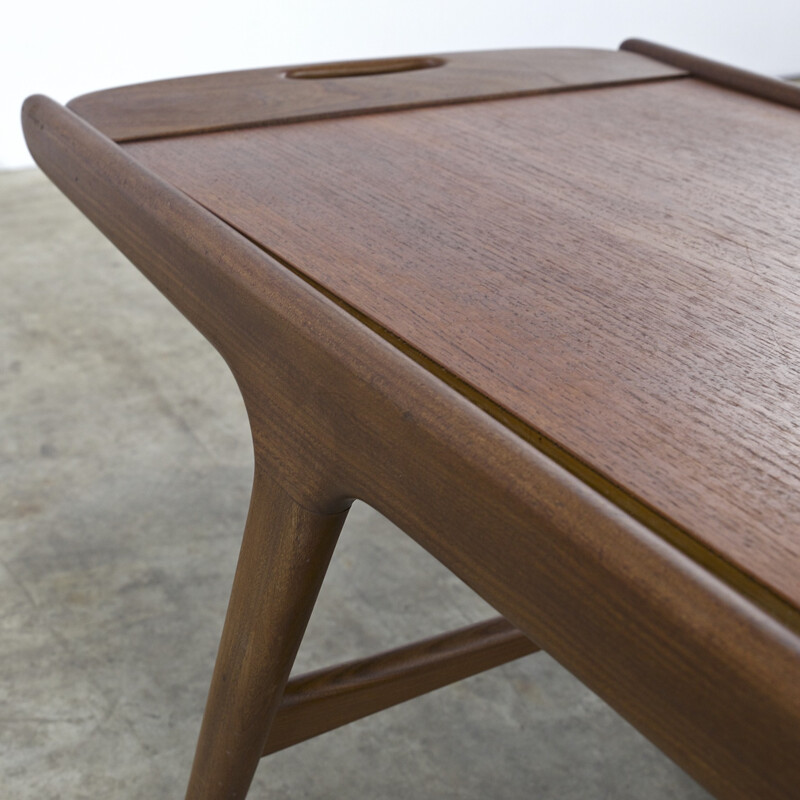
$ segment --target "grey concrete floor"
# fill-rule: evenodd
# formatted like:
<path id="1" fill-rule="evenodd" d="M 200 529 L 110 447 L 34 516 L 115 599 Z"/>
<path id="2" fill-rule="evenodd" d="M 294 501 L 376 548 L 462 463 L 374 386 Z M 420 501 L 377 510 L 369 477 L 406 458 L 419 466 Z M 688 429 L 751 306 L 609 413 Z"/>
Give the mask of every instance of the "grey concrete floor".
<path id="1" fill-rule="evenodd" d="M 0 174 L 0 770 L 0 798 L 180 798 L 185 788 L 247 508 L 252 462 L 245 412 L 232 378 L 216 353 L 36 170 Z M 262 760 L 250 798 L 483 798 L 699 800 L 709 795 L 547 656 L 539 653 Z M 491 610 L 394 527 L 366 506 L 357 504 L 348 521 L 296 665 L 303 671 L 482 619 Z"/>

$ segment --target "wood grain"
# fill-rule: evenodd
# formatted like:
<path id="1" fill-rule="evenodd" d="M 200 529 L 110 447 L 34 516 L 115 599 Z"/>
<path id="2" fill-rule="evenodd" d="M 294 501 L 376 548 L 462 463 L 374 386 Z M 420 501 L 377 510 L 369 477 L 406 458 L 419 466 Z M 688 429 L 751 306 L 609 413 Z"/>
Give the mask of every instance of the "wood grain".
<path id="1" fill-rule="evenodd" d="M 538 647 L 503 618 L 496 618 L 376 655 L 325 668 L 290 679 L 272 726 L 263 752 L 267 755 L 377 712 L 537 651 Z"/>
<path id="2" fill-rule="evenodd" d="M 302 506 L 320 513 L 346 509 L 349 496 L 362 498 L 390 518 L 621 713 L 720 798 L 787 800 L 800 784 L 800 637 L 504 426 L 178 190 L 163 181 L 69 111 L 41 96 L 27 100 L 23 117 L 28 145 L 41 167 L 223 354 L 242 390 L 253 429 L 256 461 Z"/>
<path id="3" fill-rule="evenodd" d="M 688 80 L 221 134 L 129 145 L 128 152 L 252 239 L 529 427 L 568 459 L 587 467 L 593 483 L 633 508 L 626 495 L 661 519 L 656 524 L 699 558 L 745 577 L 738 585 L 765 586 L 795 607 L 800 606 L 800 338 L 800 239 L 795 222 L 800 168 L 796 145 L 800 118 L 789 109 Z"/>
<path id="4" fill-rule="evenodd" d="M 722 86 L 780 103 L 796 109 L 800 109 L 800 87 L 795 83 L 756 73 L 655 43 L 638 39 L 628 39 L 619 46 L 622 51 L 635 52 L 687 71 L 691 75 Z"/>
<path id="5" fill-rule="evenodd" d="M 261 468 L 257 466 L 243 541 L 186 796 L 188 800 L 244 799 L 262 753 L 270 727 L 347 512 L 322 516 L 299 507 Z"/>
<path id="6" fill-rule="evenodd" d="M 684 71 L 634 53 L 597 50 L 556 48 L 549 50 L 513 50 L 449 54 L 402 59 L 389 59 L 252 70 L 168 80 L 118 88 L 85 95 L 70 101 L 69 107 L 110 138 L 120 141 L 257 125 L 286 123 L 307 119 L 467 101 L 485 98 L 573 90 L 581 87 L 680 77 Z M 409 69 L 409 65 L 424 65 L 428 68 Z M 293 81 L 290 76 L 305 78 Z"/>

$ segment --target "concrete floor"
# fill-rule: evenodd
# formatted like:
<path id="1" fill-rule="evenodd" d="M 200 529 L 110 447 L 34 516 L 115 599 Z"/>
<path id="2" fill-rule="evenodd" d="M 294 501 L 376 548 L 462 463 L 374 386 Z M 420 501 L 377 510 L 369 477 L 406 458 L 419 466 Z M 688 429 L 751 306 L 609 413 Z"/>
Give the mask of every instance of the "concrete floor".
<path id="1" fill-rule="evenodd" d="M 185 787 L 247 508 L 252 462 L 244 409 L 233 381 L 217 354 L 36 170 L 0 174 L 0 556 L 0 798 L 178 798 Z M 710 796 L 547 656 L 540 653 L 262 760 L 250 798 L 394 798 L 696 800 Z M 357 505 L 348 521 L 298 660 L 300 670 L 363 654 L 480 619 L 491 611 L 452 576 L 371 509 Z"/>

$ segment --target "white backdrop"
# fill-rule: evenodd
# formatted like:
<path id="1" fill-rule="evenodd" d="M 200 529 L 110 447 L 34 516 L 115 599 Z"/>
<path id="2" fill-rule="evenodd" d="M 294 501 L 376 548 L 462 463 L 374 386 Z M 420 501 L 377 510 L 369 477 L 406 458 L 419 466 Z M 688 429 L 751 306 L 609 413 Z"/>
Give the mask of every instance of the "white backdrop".
<path id="1" fill-rule="evenodd" d="M 0 13 L 3 35 L 0 47 L 0 169 L 31 164 L 19 130 L 18 112 L 24 96 L 41 91 L 61 102 L 88 91 L 152 79 L 243 68 L 394 55 L 512 47 L 579 46 L 614 48 L 627 37 L 638 36 L 770 74 L 800 74 L 800 2 L 796 0 L 762 0 L 758 4 L 732 0 L 505 0 L 399 0 L 392 4 L 378 0 L 198 0 L 171 4 L 165 0 L 138 0 L 126 2 L 103 0 L 17 0 Z"/>

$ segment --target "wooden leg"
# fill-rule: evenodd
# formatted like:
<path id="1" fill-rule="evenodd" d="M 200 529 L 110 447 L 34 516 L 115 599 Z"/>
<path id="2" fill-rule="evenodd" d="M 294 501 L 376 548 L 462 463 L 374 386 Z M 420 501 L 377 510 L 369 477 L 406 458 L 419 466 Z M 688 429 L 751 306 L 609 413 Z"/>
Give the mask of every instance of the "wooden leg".
<path id="1" fill-rule="evenodd" d="M 247 523 L 187 793 L 187 800 L 215 800 L 245 797 L 264 747 L 298 648 L 347 512 L 322 516 L 301 508 L 257 467 Z"/>

